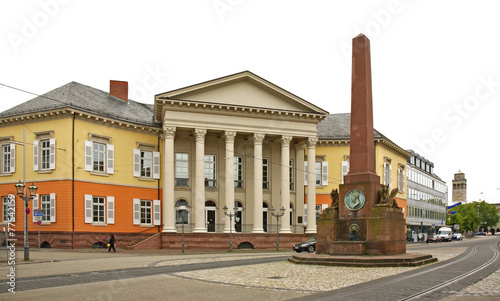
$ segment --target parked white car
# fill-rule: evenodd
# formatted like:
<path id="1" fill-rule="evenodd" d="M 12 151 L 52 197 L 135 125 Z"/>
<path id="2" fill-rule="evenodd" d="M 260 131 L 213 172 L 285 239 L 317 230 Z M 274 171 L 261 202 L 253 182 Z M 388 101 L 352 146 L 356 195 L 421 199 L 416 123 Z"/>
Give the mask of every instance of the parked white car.
<path id="1" fill-rule="evenodd" d="M 463 235 L 460 233 L 454 233 L 452 236 L 452 240 L 461 240 L 459 241 L 463 240 Z"/>
<path id="2" fill-rule="evenodd" d="M 453 233 L 451 228 L 449 227 L 441 227 L 438 231 L 438 237 L 441 238 L 442 241 L 448 241 L 448 242 L 452 240 L 452 233 Z"/>

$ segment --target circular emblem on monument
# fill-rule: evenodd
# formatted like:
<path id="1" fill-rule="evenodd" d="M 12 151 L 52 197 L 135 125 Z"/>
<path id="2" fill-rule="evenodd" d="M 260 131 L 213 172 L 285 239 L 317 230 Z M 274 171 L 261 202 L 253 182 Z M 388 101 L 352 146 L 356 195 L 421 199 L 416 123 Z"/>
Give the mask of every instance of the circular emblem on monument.
<path id="1" fill-rule="evenodd" d="M 351 211 L 355 211 L 359 210 L 364 206 L 365 202 L 365 197 L 364 193 L 360 190 L 358 189 L 351 189 L 346 195 L 344 199 L 345 206 Z"/>
<path id="2" fill-rule="evenodd" d="M 359 233 L 359 225 L 355 224 L 351 224 L 349 227 L 349 233 L 353 235 L 355 235 Z"/>

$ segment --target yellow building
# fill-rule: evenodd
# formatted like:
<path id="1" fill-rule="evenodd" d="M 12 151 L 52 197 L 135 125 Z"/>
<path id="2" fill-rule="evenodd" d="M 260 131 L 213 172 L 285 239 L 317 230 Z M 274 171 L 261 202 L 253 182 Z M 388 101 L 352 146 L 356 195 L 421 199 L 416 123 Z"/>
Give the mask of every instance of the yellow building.
<path id="1" fill-rule="evenodd" d="M 316 167 L 317 173 L 316 182 L 318 186 L 316 189 L 316 206 L 322 210 L 328 207 L 331 203 L 330 194 L 333 189 L 339 189 L 339 184 L 343 184 L 343 177 L 349 172 L 349 154 L 350 150 L 349 146 L 350 134 L 350 113 L 343 114 L 331 114 L 318 124 L 318 143 L 316 147 L 316 156 L 317 160 Z M 399 191 L 396 198 L 399 207 L 402 208 L 406 219 L 407 196 L 406 169 L 407 161 L 411 154 L 406 151 L 376 130 L 374 130 L 375 155 L 376 173 L 380 178 L 382 185 L 389 185 L 390 189 L 397 188 Z"/>

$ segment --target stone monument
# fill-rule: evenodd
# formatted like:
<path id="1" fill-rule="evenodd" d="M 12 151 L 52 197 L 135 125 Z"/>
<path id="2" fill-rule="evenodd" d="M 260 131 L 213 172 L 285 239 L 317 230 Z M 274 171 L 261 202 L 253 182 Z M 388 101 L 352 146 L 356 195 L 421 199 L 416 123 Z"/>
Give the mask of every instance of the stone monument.
<path id="1" fill-rule="evenodd" d="M 318 221 L 316 254 L 343 255 L 386 255 L 406 253 L 405 226 L 405 219 L 401 209 L 397 207 L 394 197 L 397 193 L 397 189 L 390 192 L 388 187 L 382 187 L 379 176 L 375 173 L 375 160 L 373 118 L 371 77 L 370 42 L 365 35 L 361 34 L 353 38 L 351 104 L 350 155 L 350 171 L 344 178 L 344 184 L 340 185 L 338 193 L 332 190 L 332 206 L 323 213 Z"/>

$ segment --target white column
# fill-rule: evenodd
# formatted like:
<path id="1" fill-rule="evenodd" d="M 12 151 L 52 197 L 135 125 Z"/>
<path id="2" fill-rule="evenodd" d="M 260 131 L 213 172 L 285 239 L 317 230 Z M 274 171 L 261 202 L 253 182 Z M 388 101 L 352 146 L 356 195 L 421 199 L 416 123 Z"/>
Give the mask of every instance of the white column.
<path id="1" fill-rule="evenodd" d="M 225 147 L 225 205 L 228 209 L 228 213 L 233 213 L 234 203 L 234 141 L 236 136 L 236 132 L 231 132 L 225 131 L 225 138 L 226 142 Z M 234 221 L 234 217 L 231 225 L 229 217 L 226 217 L 225 220 L 224 232 L 228 233 L 232 231 L 235 232 Z"/>
<path id="2" fill-rule="evenodd" d="M 254 150 L 254 207 L 253 228 L 252 233 L 264 233 L 263 224 L 263 191 L 262 174 L 263 170 L 262 153 L 262 143 L 265 136 L 264 134 L 253 134 Z"/>
<path id="3" fill-rule="evenodd" d="M 290 156 L 290 148 L 289 148 L 292 137 L 288 136 L 282 136 L 281 139 L 281 207 L 285 208 L 284 214 L 281 219 L 280 233 L 292 233 L 290 226 L 290 170 L 289 166 Z M 276 212 L 279 214 L 281 208 L 276 208 Z"/>
<path id="4" fill-rule="evenodd" d="M 305 155 L 305 144 L 296 144 L 295 147 L 296 151 L 295 162 L 295 184 L 296 205 L 295 210 L 295 221 L 298 225 L 298 218 L 299 216 L 303 217 L 305 214 L 304 209 L 305 199 L 305 195 L 304 178 L 305 172 L 303 171 Z M 296 233 L 303 233 L 304 229 L 305 228 L 295 227 Z M 303 218 L 302 221 L 301 226 L 305 224 L 306 222 Z"/>
<path id="5" fill-rule="evenodd" d="M 307 154 L 308 170 L 307 201 L 307 225 L 306 234 L 315 234 L 317 230 L 316 223 L 316 209 L 315 211 L 316 203 L 316 171 L 315 167 L 316 165 L 315 150 L 316 144 L 318 140 L 315 136 L 307 139 Z"/>
<path id="6" fill-rule="evenodd" d="M 174 142 L 176 127 L 164 127 L 162 138 L 164 139 L 163 162 L 163 173 L 162 177 L 163 181 L 162 185 L 163 187 L 162 193 L 163 197 L 163 232 L 176 232 L 175 221 L 175 199 L 174 195 L 175 189 L 175 159 Z"/>
<path id="7" fill-rule="evenodd" d="M 194 194 L 195 206 L 194 210 L 195 212 L 194 216 L 195 222 L 193 233 L 202 233 L 207 232 L 205 216 L 205 193 L 204 170 L 204 151 L 205 138 L 207 131 L 203 129 L 195 129 L 196 142 L 195 159 L 195 171 Z"/>

